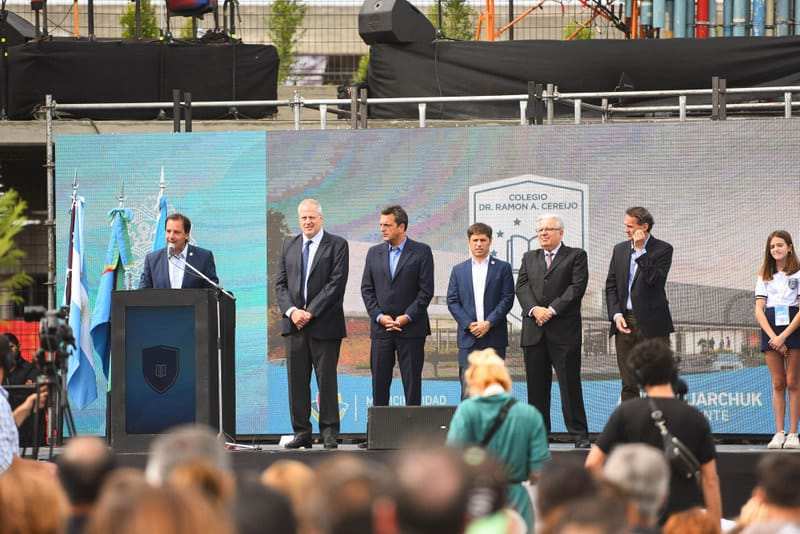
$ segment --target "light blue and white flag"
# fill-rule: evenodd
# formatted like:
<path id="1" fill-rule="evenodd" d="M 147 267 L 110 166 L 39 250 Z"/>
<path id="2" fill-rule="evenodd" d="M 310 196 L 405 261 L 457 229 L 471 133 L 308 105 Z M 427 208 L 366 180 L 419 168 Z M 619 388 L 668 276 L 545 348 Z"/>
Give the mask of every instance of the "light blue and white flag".
<path id="1" fill-rule="evenodd" d="M 168 204 L 166 195 L 164 193 L 165 188 L 164 175 L 164 170 L 162 166 L 161 170 L 160 185 L 160 190 L 156 208 L 158 212 L 158 215 L 156 223 L 154 239 L 152 247 L 152 251 L 158 250 L 164 247 L 166 243 L 165 231 L 166 219 L 168 212 Z"/>
<path id="2" fill-rule="evenodd" d="M 97 399 L 96 375 L 94 363 L 92 340 L 90 333 L 90 325 L 91 313 L 89 305 L 87 277 L 84 266 L 84 197 L 76 197 L 73 205 L 74 229 L 72 241 L 70 272 L 69 324 L 73 331 L 77 347 L 71 349 L 71 356 L 68 360 L 68 394 L 73 405 L 80 409 Z"/>

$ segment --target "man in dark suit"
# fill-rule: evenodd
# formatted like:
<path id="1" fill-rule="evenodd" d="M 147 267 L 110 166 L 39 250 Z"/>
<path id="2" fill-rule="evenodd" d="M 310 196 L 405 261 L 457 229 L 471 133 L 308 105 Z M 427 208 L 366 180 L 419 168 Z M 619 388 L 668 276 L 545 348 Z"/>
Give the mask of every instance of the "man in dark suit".
<path id="1" fill-rule="evenodd" d="M 421 405 L 421 378 L 424 359 L 425 338 L 431 333 L 427 309 L 434 293 L 434 268 L 432 251 L 428 245 L 409 239 L 406 234 L 408 226 L 408 216 L 403 208 L 395 205 L 381 210 L 380 227 L 384 243 L 369 248 L 362 279 L 361 292 L 370 320 L 371 329 L 370 333 L 371 341 L 370 359 L 372 376 L 373 406 L 388 406 L 395 357 L 398 361 L 404 390 L 406 405 Z"/>
<path id="2" fill-rule="evenodd" d="M 315 373 L 319 392 L 319 427 L 325 449 L 336 449 L 340 424 L 337 377 L 337 366 L 342 339 L 347 336 L 343 307 L 343 302 L 349 267 L 349 248 L 345 239 L 323 230 L 322 208 L 316 200 L 306 198 L 298 207 L 301 234 L 285 241 L 282 250 L 280 268 L 276 282 L 278 304 L 282 315 L 281 331 L 286 340 L 289 399 L 294 438 L 285 448 L 310 448 L 312 429 L 310 420 L 311 400 L 310 380 L 313 367 Z"/>
<path id="3" fill-rule="evenodd" d="M 673 248 L 670 244 L 651 236 L 654 220 L 648 209 L 641 207 L 632 207 L 625 211 L 624 224 L 627 240 L 616 245 L 613 250 L 606 285 L 606 295 L 608 318 L 612 323 L 609 335 L 614 336 L 618 365 L 622 382 L 621 401 L 639 397 L 638 381 L 628 361 L 628 354 L 635 345 L 646 338 L 658 338 L 669 346 L 669 334 L 674 330 L 665 290 L 665 286 L 672 260 Z"/>
<path id="4" fill-rule="evenodd" d="M 471 258 L 453 267 L 448 285 L 447 298 L 448 308 L 458 326 L 457 338 L 459 366 L 459 378 L 462 390 L 462 399 L 466 398 L 467 392 L 463 380 L 463 374 L 467 367 L 467 357 L 471 351 L 492 348 L 503 358 L 508 344 L 507 315 L 513 305 L 514 297 L 514 284 L 511 264 L 490 256 L 492 237 L 492 227 L 483 223 L 475 223 L 468 228 L 467 235 Z"/>
<path id="5" fill-rule="evenodd" d="M 564 224 L 560 217 L 553 215 L 542 215 L 537 220 L 536 226 L 540 249 L 526 252 L 523 257 L 515 290 L 523 312 L 521 342 L 523 349 L 528 390 L 528 401 L 542 413 L 548 433 L 550 429 L 550 404 L 552 373 L 554 368 L 558 380 L 564 421 L 568 432 L 575 437 L 575 447 L 587 449 L 590 445 L 580 377 L 582 337 L 581 302 L 588 283 L 588 265 L 586 251 L 563 245 Z"/>
<path id="6" fill-rule="evenodd" d="M 213 287 L 186 265 L 187 263 L 201 272 L 213 282 L 218 283 L 213 253 L 208 250 L 188 244 L 191 228 L 191 222 L 188 217 L 179 213 L 173 213 L 166 218 L 166 236 L 167 246 L 146 255 L 144 268 L 140 278 L 139 288 L 170 288 L 174 289 L 189 288 L 208 288 Z"/>

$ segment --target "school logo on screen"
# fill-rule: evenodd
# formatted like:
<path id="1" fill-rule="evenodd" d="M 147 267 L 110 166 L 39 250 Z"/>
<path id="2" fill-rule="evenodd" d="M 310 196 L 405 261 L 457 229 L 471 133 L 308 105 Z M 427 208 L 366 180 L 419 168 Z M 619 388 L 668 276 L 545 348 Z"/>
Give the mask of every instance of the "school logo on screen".
<path id="1" fill-rule="evenodd" d="M 482 222 L 491 226 L 494 230 L 492 255 L 511 264 L 516 279 L 524 252 L 539 248 L 536 230 L 536 218 L 542 214 L 555 214 L 563 219 L 566 229 L 564 239 L 564 244 L 586 249 L 586 238 L 588 234 L 588 217 L 587 184 L 562 180 L 531 174 L 526 174 L 469 187 L 470 223 Z M 519 324 L 521 315 L 517 303 L 509 316 Z"/>
<path id="2" fill-rule="evenodd" d="M 142 354 L 142 369 L 145 381 L 156 393 L 163 394 L 171 388 L 175 383 L 177 379 L 179 371 L 179 348 L 160 345 L 143 349 Z"/>

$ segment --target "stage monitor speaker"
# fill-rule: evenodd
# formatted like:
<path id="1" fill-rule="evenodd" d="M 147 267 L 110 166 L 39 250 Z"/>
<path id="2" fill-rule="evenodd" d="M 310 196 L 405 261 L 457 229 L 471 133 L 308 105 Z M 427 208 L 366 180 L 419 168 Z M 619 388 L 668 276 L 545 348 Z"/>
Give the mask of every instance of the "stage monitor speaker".
<path id="1" fill-rule="evenodd" d="M 4 13 L 6 20 L 4 21 L 0 20 L 0 37 L 4 37 L 6 46 L 13 46 L 22 44 L 35 38 L 35 29 L 33 25 L 25 19 L 15 13 L 8 11 L 0 13 L 1 18 Z"/>
<path id="2" fill-rule="evenodd" d="M 379 407 L 370 407 L 368 413 L 368 449 L 396 449 L 406 446 L 415 440 L 424 440 L 428 445 L 432 442 L 444 444 L 451 420 L 456 408 L 455 406 L 427 406 L 423 407 L 415 406 L 383 406 Z"/>
<path id="3" fill-rule="evenodd" d="M 369 45 L 381 43 L 396 43 L 431 42 L 435 37 L 435 29 L 426 16 L 412 4 L 405 0 L 366 0 L 362 5 L 359 14 L 359 34 L 365 43 Z"/>

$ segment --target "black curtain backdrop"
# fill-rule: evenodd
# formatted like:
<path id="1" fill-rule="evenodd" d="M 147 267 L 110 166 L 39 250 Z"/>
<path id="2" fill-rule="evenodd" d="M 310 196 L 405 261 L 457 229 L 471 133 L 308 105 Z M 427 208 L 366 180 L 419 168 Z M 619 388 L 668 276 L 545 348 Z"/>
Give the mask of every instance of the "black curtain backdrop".
<path id="1" fill-rule="evenodd" d="M 710 89 L 712 75 L 727 78 L 727 88 L 760 86 L 791 85 L 800 80 L 800 37 L 781 38 L 736 38 L 637 40 L 531 41 L 477 42 L 436 41 L 432 43 L 380 44 L 371 47 L 368 83 L 370 97 L 470 96 L 479 95 L 528 94 L 528 81 L 557 84 L 560 92 L 595 92 L 616 90 L 623 75 L 634 90 Z M 469 118 L 514 118 L 519 116 L 518 102 L 428 104 L 428 118 L 464 119 Z M 370 106 L 370 115 L 378 118 L 416 118 L 418 113 L 416 104 Z M 687 99 L 692 103 L 710 100 L 702 97 Z M 555 107 L 557 111 L 572 112 L 570 108 Z M 668 101 L 677 104 L 677 98 Z"/>
<path id="2" fill-rule="evenodd" d="M 56 41 L 34 41 L 8 48 L 8 61 L 0 63 L 1 103 L 9 119 L 21 120 L 30 119 L 37 108 L 43 105 L 46 94 L 52 94 L 57 103 L 142 102 L 171 102 L 173 88 L 192 93 L 192 101 L 255 100 L 277 100 L 278 55 L 274 46 L 234 44 L 210 44 L 112 41 Z M 157 118 L 158 110 L 90 110 L 68 113 L 70 117 L 100 119 L 145 120 Z M 192 116 L 196 119 L 221 119 L 229 116 L 229 108 L 192 108 Z M 239 108 L 240 116 L 260 118 L 274 114 L 276 107 Z M 171 107 L 166 112 L 171 116 Z"/>

